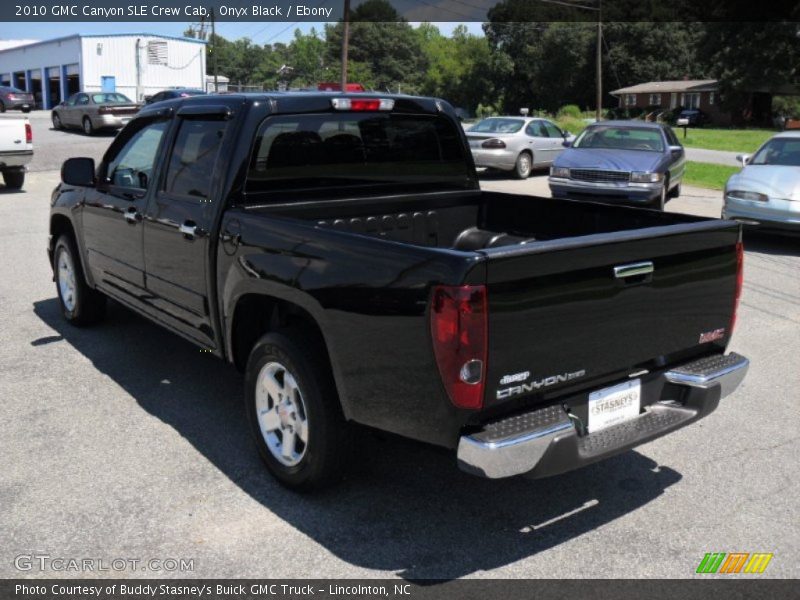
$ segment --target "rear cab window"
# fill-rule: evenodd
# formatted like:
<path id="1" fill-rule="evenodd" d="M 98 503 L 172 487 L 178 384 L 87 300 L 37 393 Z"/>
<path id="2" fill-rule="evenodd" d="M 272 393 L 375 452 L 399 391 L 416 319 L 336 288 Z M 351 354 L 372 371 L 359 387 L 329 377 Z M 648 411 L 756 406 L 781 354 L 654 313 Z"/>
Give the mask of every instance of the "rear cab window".
<path id="1" fill-rule="evenodd" d="M 276 116 L 268 117 L 259 127 L 250 161 L 246 186 L 246 196 L 263 199 L 265 195 L 296 192 L 347 195 L 402 191 L 414 188 L 427 191 L 465 189 L 472 186 L 463 141 L 452 120 L 440 115 L 371 113 L 334 113 Z"/>
<path id="2" fill-rule="evenodd" d="M 168 164 L 163 190 L 169 195 L 188 200 L 207 202 L 211 200 L 210 194 L 212 181 L 228 122 L 222 119 L 181 119 Z"/>

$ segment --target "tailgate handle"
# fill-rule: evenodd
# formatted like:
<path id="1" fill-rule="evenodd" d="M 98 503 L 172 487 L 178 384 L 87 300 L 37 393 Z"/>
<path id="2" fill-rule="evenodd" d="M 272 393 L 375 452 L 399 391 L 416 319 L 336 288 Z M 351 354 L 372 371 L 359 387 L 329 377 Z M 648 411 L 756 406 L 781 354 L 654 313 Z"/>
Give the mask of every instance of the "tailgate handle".
<path id="1" fill-rule="evenodd" d="M 643 261 L 645 262 L 640 262 L 617 266 L 614 267 L 614 274 L 616 278 L 621 279 L 652 274 L 654 270 L 654 266 L 652 261 Z"/>

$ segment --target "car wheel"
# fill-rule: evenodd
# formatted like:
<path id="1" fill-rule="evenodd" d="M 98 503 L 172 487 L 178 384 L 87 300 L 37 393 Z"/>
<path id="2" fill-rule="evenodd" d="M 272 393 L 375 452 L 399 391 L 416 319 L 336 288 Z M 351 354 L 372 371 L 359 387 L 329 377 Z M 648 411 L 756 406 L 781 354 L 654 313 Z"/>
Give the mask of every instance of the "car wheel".
<path id="1" fill-rule="evenodd" d="M 7 188 L 14 189 L 21 189 L 24 183 L 25 177 L 25 171 L 21 170 L 7 170 L 3 172 L 3 179 Z"/>
<path id="2" fill-rule="evenodd" d="M 658 196 L 653 200 L 652 204 L 652 208 L 657 210 L 664 211 L 667 199 L 668 192 L 667 192 L 669 183 L 668 179 L 665 179 Z"/>
<path id="3" fill-rule="evenodd" d="M 57 113 L 53 113 L 51 118 L 54 129 L 59 130 L 63 128 L 63 125 L 61 121 L 60 117 Z"/>
<path id="4" fill-rule="evenodd" d="M 30 108 L 23 108 L 21 109 L 22 113 L 30 113 L 32 109 Z"/>
<path id="5" fill-rule="evenodd" d="M 525 179 L 529 177 L 532 169 L 533 160 L 531 155 L 527 152 L 521 152 L 517 159 L 514 170 L 515 177 L 519 179 Z"/>
<path id="6" fill-rule="evenodd" d="M 350 441 L 349 427 L 342 414 L 332 374 L 319 342 L 302 327 L 292 327 L 264 335 L 255 345 L 249 357 L 245 377 L 245 397 L 247 417 L 260 455 L 268 469 L 279 482 L 291 489 L 304 492 L 322 488 L 335 482 L 340 478 L 349 453 Z"/>
<path id="7" fill-rule="evenodd" d="M 93 324 L 102 320 L 105 315 L 106 305 L 106 297 L 100 292 L 89 287 L 85 280 L 80 260 L 73 238 L 69 234 L 64 234 L 57 240 L 54 256 L 54 268 L 57 291 L 63 316 L 69 323 L 80 326 Z"/>
<path id="8" fill-rule="evenodd" d="M 86 135 L 93 135 L 94 132 L 94 128 L 91 121 L 90 117 L 84 117 L 82 122 L 83 126 L 83 130 Z"/>
<path id="9" fill-rule="evenodd" d="M 6 112 L 6 108 L 4 103 L 1 100 L 0 103 L 0 113 L 4 113 Z"/>

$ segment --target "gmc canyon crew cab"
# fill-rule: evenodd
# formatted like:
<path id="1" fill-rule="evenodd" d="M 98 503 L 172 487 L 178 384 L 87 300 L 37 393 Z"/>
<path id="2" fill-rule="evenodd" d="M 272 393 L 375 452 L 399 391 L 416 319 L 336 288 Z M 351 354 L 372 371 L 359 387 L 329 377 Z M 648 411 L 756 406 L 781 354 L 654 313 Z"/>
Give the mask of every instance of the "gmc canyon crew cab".
<path id="1" fill-rule="evenodd" d="M 33 158 L 32 130 L 28 117 L 1 116 L 0 121 L 0 170 L 7 188 L 18 190 L 23 187 L 26 171 L 26 166 Z"/>
<path id="2" fill-rule="evenodd" d="M 109 297 L 234 364 L 245 373 L 245 407 L 258 451 L 272 474 L 290 488 L 308 490 L 335 481 L 347 462 L 353 422 L 455 450 L 460 468 L 489 478 L 554 475 L 603 459 L 707 416 L 741 382 L 749 361 L 725 350 L 733 330 L 742 276 L 740 226 L 734 222 L 594 203 L 487 192 L 480 189 L 467 141 L 452 108 L 442 100 L 404 96 L 311 92 L 191 97 L 147 106 L 118 135 L 97 167 L 89 157 L 68 159 L 52 198 L 49 255 L 64 318 L 79 326 L 101 320 Z"/>

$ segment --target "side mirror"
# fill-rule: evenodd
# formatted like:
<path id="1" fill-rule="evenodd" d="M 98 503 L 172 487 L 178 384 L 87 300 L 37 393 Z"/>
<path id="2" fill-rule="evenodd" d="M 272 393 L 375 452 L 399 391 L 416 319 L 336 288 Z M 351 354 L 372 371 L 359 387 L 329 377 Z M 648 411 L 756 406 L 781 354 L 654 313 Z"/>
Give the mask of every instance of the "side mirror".
<path id="1" fill-rule="evenodd" d="M 566 148 L 568 148 L 572 146 L 572 140 L 568 139 L 565 136 L 565 138 L 562 142 L 562 146 Z"/>
<path id="2" fill-rule="evenodd" d="M 679 156 L 684 153 L 684 149 L 682 146 L 676 145 L 674 146 L 669 146 L 670 153 L 674 156 Z"/>
<path id="3" fill-rule="evenodd" d="M 740 154 L 736 156 L 736 160 L 740 162 L 743 168 L 744 167 L 748 164 L 748 163 L 751 157 L 747 154 Z"/>
<path id="4" fill-rule="evenodd" d="M 83 187 L 93 187 L 95 184 L 95 163 L 92 158 L 80 157 L 67 159 L 63 164 L 61 170 L 61 178 L 62 182 L 68 185 Z"/>

